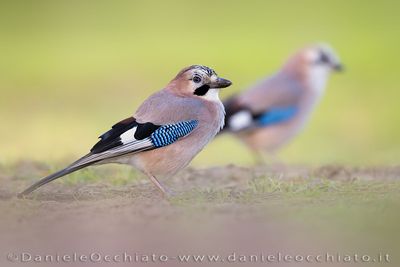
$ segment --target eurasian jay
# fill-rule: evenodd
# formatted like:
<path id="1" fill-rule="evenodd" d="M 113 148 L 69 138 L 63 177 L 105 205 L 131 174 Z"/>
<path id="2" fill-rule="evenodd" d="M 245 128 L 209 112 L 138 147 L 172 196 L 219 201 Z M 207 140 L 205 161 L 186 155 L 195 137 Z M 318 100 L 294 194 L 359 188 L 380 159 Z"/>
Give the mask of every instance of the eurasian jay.
<path id="1" fill-rule="evenodd" d="M 317 44 L 308 46 L 300 50 L 290 57 L 280 70 L 271 76 L 263 79 L 253 86 L 241 93 L 228 98 L 224 103 L 226 114 L 225 128 L 221 132 L 230 132 L 241 140 L 254 152 L 258 160 L 262 160 L 262 151 L 272 154 L 297 135 L 305 126 L 325 90 L 327 80 L 331 72 L 342 70 L 342 66 L 338 57 L 327 44 Z"/>
<path id="2" fill-rule="evenodd" d="M 211 68 L 199 65 L 193 65 L 180 71 L 174 79 L 163 89 L 155 93 L 145 100 L 133 116 L 123 120 L 114 125 L 111 129 L 99 137 L 100 139 L 93 147 L 89 153 L 65 168 L 40 180 L 18 195 L 23 196 L 28 194 L 44 184 L 88 166 L 109 163 L 120 163 L 132 165 L 149 177 L 149 178 L 163 194 L 168 195 L 168 190 L 155 178 L 159 176 L 166 178 L 176 173 L 189 164 L 194 157 L 211 141 L 224 125 L 224 107 L 219 98 L 219 89 L 232 85 L 230 81 L 219 77 Z"/>

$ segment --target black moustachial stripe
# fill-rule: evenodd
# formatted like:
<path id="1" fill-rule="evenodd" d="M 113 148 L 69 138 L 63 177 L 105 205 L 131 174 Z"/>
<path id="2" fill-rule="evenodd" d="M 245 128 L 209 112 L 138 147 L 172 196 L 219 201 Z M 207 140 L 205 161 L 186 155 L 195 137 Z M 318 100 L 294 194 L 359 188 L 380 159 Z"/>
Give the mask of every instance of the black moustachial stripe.
<path id="1" fill-rule="evenodd" d="M 324 51 L 320 51 L 319 60 L 318 58 L 318 63 L 320 63 L 325 64 L 330 62 L 330 58 L 329 57 Z"/>
<path id="2" fill-rule="evenodd" d="M 199 96 L 203 96 L 209 91 L 210 87 L 210 86 L 205 84 L 201 86 L 196 89 L 195 88 L 194 94 Z"/>

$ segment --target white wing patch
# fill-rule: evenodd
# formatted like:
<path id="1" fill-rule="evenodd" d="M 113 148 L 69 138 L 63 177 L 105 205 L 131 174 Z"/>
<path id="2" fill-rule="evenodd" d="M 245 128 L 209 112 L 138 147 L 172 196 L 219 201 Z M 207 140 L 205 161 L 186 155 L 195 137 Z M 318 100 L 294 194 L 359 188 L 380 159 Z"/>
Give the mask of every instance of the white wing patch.
<path id="1" fill-rule="evenodd" d="M 243 110 L 231 116 L 231 117 L 229 120 L 229 128 L 233 131 L 239 131 L 251 125 L 253 119 L 252 116 L 251 112 L 246 110 Z"/>
<path id="2" fill-rule="evenodd" d="M 135 137 L 134 136 L 137 129 L 137 127 L 135 127 L 127 131 L 120 135 L 121 142 L 124 144 L 130 143 L 131 142 L 136 141 Z"/>

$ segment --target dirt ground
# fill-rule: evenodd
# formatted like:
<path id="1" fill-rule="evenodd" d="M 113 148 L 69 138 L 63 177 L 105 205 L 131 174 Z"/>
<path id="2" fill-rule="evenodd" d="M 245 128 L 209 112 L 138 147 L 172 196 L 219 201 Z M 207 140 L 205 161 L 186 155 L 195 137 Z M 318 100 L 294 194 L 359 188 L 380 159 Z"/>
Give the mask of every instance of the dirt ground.
<path id="1" fill-rule="evenodd" d="M 227 266 L 240 263 L 244 266 L 294 266 L 287 262 L 239 262 L 238 255 L 265 254 L 307 254 L 351 252 L 378 253 L 378 247 L 387 231 L 377 234 L 383 238 L 377 241 L 367 238 L 352 238 L 365 218 L 377 218 L 385 207 L 388 195 L 395 196 L 398 189 L 393 189 L 392 184 L 397 185 L 400 177 L 400 167 L 353 168 L 338 166 L 323 166 L 315 167 L 299 166 L 247 167 L 229 166 L 201 169 L 188 168 L 166 183 L 177 195 L 165 200 L 154 187 L 143 176 L 119 167 L 100 167 L 52 182 L 25 199 L 17 199 L 16 194 L 38 178 L 49 173 L 51 168 L 43 164 L 31 162 L 21 162 L 12 166 L 0 166 L 0 211 L 3 215 L 0 224 L 0 248 L 3 254 L 0 260 L 1 266 L 86 266 L 100 264 L 114 266 L 187 266 L 200 265 Z M 39 263 L 34 263 L 32 257 L 48 255 L 93 255 L 97 257 L 108 255 L 122 255 L 119 259 L 109 262 L 105 259 L 99 260 L 64 260 L 47 262 L 38 258 Z M 215 262 L 182 262 L 177 258 L 182 254 L 217 254 L 223 258 Z M 353 212 L 353 208 L 342 208 L 354 197 L 356 211 L 365 210 L 362 216 L 351 223 L 346 220 L 339 221 L 331 220 L 341 214 L 345 217 Z M 386 251 L 399 250 L 397 236 L 386 242 Z M 369 204 L 378 201 L 383 204 L 373 213 L 369 212 Z M 355 180 L 357 185 L 349 198 L 349 187 Z M 337 234 L 347 227 L 355 227 L 345 234 Z M 310 262 L 297 262 L 295 266 L 310 266 Z M 398 225 L 397 216 L 387 225 Z M 377 220 L 365 233 L 379 226 Z M 156 260 L 147 260 L 146 256 L 155 254 Z M 309 214 L 315 214 L 316 221 L 309 219 Z M 338 261 L 328 266 L 342 266 Z M 368 266 L 383 266 L 381 262 Z M 127 254 L 132 257 L 127 259 L 121 260 Z M 372 188 L 370 192 L 365 192 L 366 188 Z M 327 214 L 331 206 L 333 212 Z M 22 262 L 23 252 L 26 262 Z M 344 200 L 337 201 L 343 195 Z M 371 181 L 375 186 L 368 186 Z"/>

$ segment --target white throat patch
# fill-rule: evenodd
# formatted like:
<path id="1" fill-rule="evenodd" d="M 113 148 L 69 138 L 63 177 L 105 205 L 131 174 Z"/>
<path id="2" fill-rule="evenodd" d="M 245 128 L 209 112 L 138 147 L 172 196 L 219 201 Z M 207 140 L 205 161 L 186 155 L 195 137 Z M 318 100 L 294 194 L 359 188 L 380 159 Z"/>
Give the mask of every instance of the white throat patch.
<path id="1" fill-rule="evenodd" d="M 308 71 L 308 82 L 311 89 L 316 92 L 320 93 L 324 92 L 326 84 L 328 78 L 330 73 L 330 69 L 326 66 L 311 66 Z"/>
<path id="2" fill-rule="evenodd" d="M 216 89 L 210 88 L 207 93 L 203 96 L 203 98 L 209 101 L 211 101 L 220 102 L 219 93 L 219 89 Z"/>

